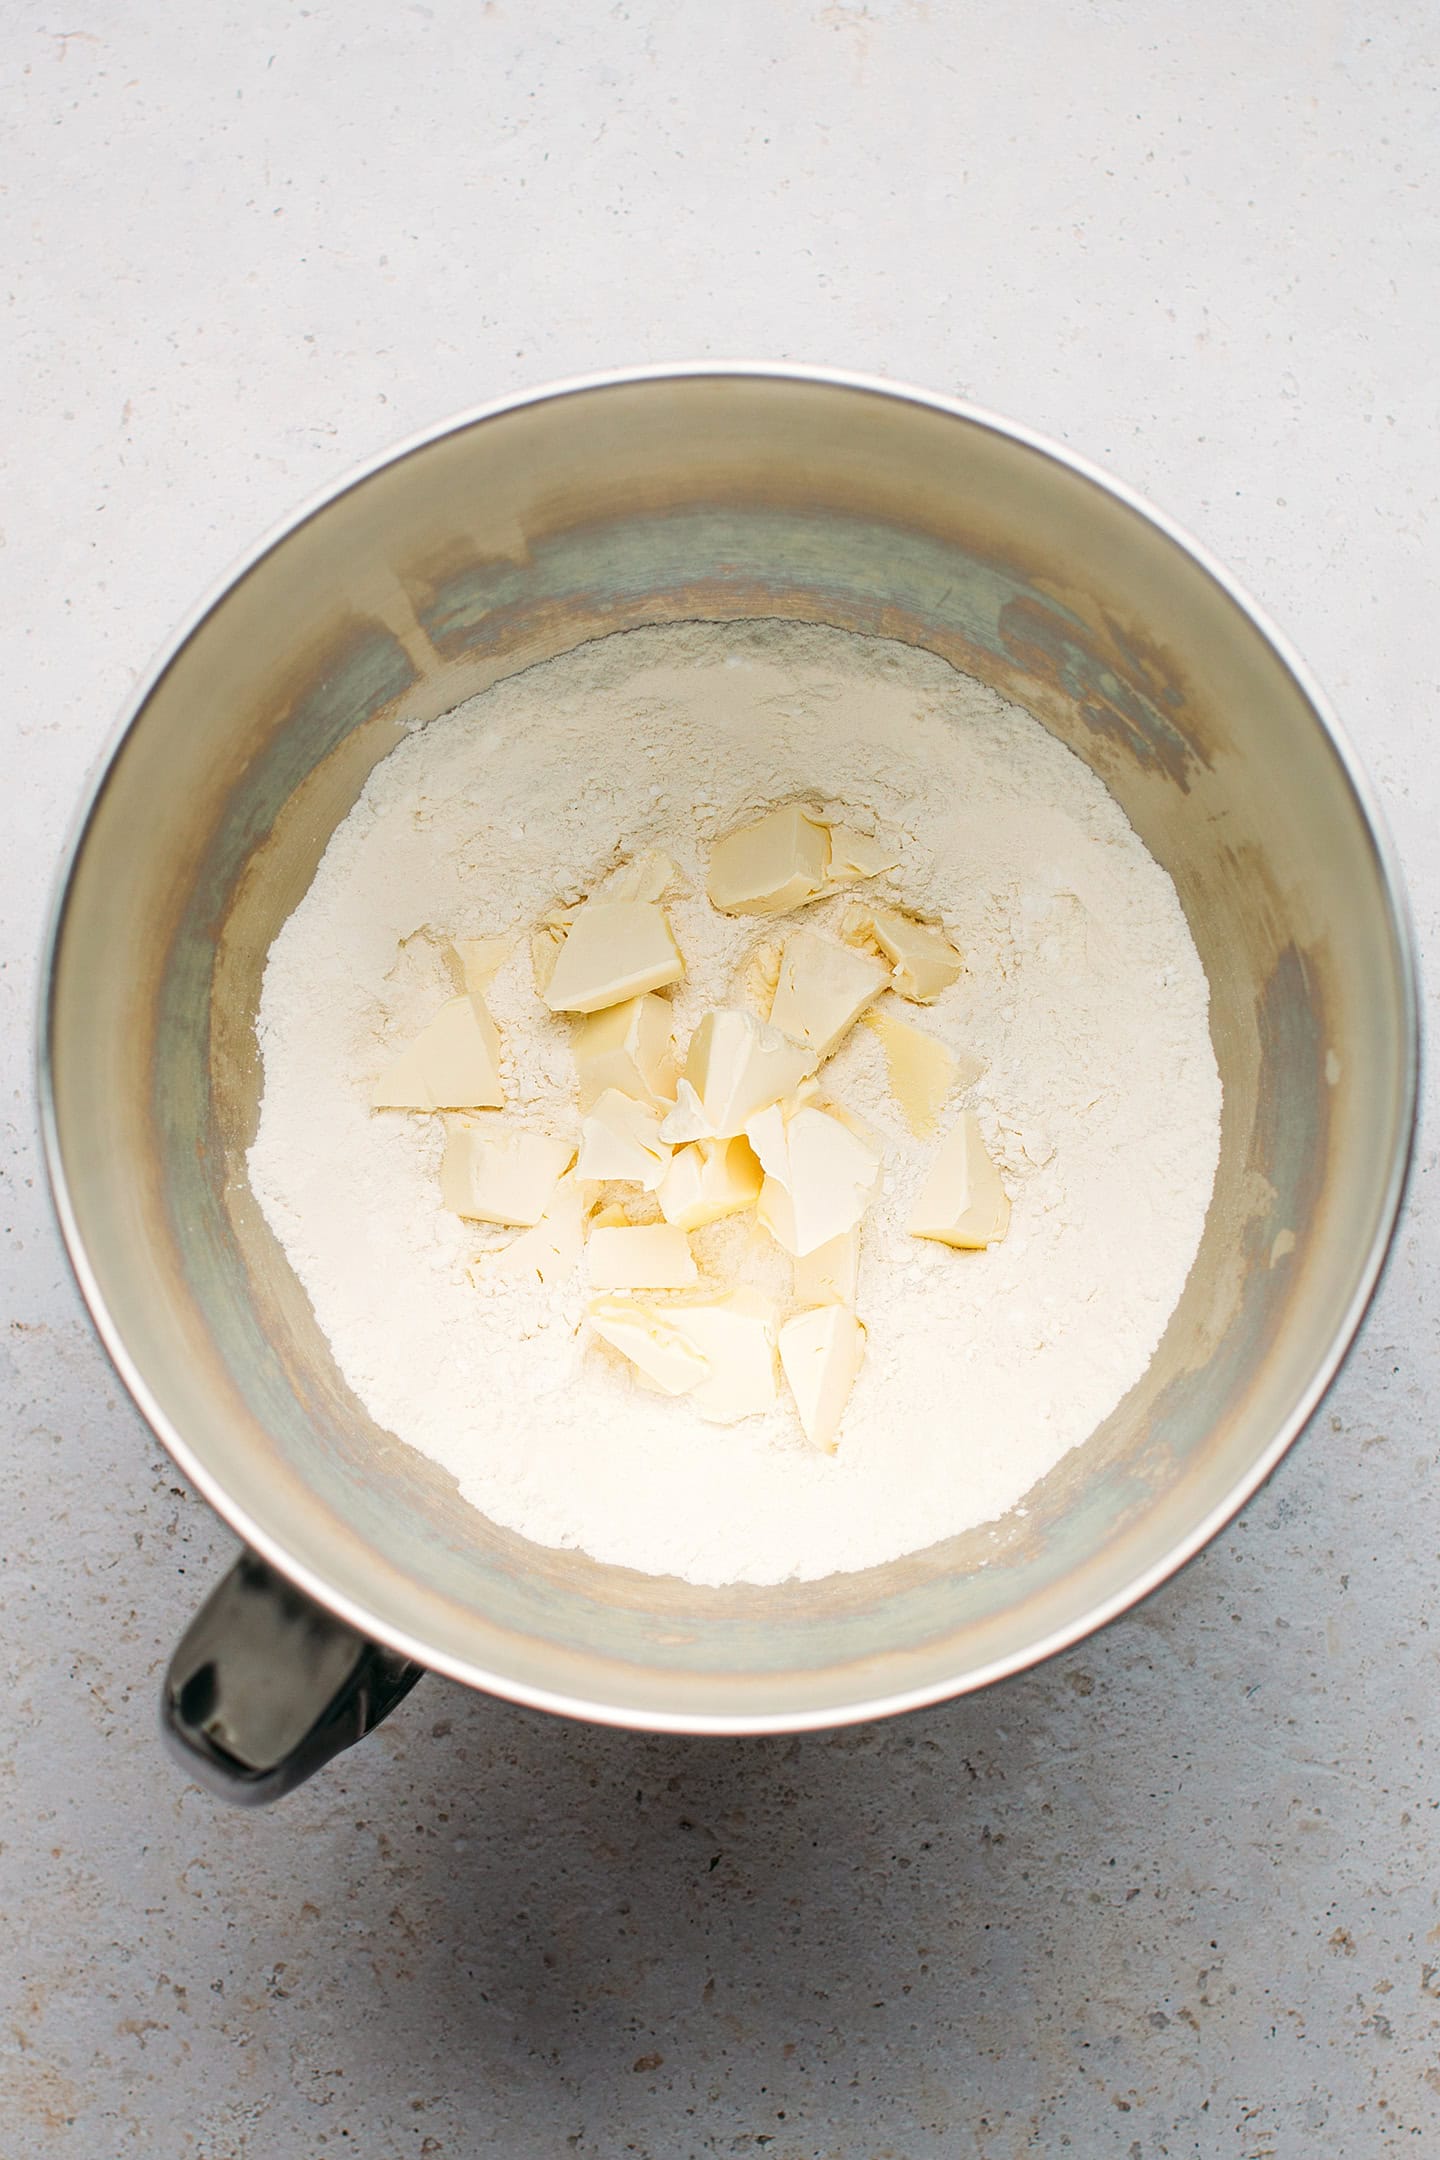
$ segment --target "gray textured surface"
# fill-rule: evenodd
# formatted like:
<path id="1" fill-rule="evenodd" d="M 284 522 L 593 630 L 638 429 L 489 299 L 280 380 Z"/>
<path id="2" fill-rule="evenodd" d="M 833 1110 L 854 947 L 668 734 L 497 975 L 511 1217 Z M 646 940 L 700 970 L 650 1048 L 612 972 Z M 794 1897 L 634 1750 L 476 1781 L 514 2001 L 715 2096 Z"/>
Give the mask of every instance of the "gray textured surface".
<path id="1" fill-rule="evenodd" d="M 48 1222 L 32 1138 L 28 1067 L 34 944 L 64 821 L 117 702 L 194 594 L 294 499 L 408 428 L 504 388 L 618 360 L 747 353 L 858 365 L 974 395 L 1094 454 L 1184 519 L 1258 591 L 1327 681 L 1377 778 L 1409 867 L 1423 944 L 1435 931 L 1436 182 L 1435 6 L 970 4 L 478 5 L 217 8 L 96 0 L 61 18 L 17 0 L 2 19 L 4 718 L 1 999 L 8 1464 L 0 1593 L 10 1692 L 0 1729 L 0 2145 L 5 2160 L 319 2155 L 884 2156 L 1076 2154 L 1326 2160 L 1440 2150 L 1440 1792 L 1426 1739 L 1436 1720 L 1435 1152 L 1425 1139 L 1396 1260 L 1358 1352 L 1310 1434 L 1236 1528 L 1144 1609 L 1062 1662 L 972 1703 L 840 1737 L 732 1745 L 564 1728 L 427 1681 L 376 1739 L 270 1816 L 223 1814 L 170 1771 L 153 1738 L 155 1685 L 169 1643 L 229 1548 L 137 1423 L 90 1340 Z"/>

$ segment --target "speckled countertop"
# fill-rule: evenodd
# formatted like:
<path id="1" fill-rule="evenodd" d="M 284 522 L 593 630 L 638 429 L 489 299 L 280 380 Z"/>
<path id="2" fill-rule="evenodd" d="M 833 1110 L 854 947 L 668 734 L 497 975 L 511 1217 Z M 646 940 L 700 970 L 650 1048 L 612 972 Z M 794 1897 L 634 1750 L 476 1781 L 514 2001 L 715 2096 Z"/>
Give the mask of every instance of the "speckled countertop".
<path id="1" fill-rule="evenodd" d="M 1426 1132 L 1395 1261 L 1359 1348 L 1305 1441 L 1220 1544 L 1104 1638 L 980 1700 L 841 1736 L 724 1744 L 573 1729 L 427 1681 L 374 1739 L 274 1813 L 237 1817 L 185 1785 L 155 1743 L 155 1691 L 167 1647 L 231 1547 L 139 1425 L 91 1339 L 48 1218 L 31 1125 L 32 956 L 68 810 L 126 688 L 201 588 L 293 501 L 406 430 L 484 396 L 602 363 L 736 353 L 854 365 L 974 396 L 1092 454 L 1188 524 L 1265 600 L 1330 687 L 1376 779 L 1408 866 L 1424 946 L 1440 903 L 1436 726 L 1436 6 L 1370 3 L 889 0 L 373 5 L 86 0 L 65 15 L 16 0 L 3 13 L 3 533 L 3 1131 L 7 1448 L 0 1606 L 8 1682 L 0 1729 L 0 2121 L 2 2160 L 268 2160 L 765 2154 L 769 2160 L 1012 2160 L 1023 2153 L 1329 2160 L 1440 2150 L 1439 1702 L 1434 1131 Z"/>

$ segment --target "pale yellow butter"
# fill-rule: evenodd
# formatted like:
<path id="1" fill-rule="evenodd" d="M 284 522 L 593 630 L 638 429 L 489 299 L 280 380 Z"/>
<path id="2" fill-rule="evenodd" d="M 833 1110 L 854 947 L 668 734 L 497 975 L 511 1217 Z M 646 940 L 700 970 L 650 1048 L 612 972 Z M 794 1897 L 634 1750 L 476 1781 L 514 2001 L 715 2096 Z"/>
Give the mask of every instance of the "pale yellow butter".
<path id="1" fill-rule="evenodd" d="M 769 915 L 783 913 L 817 896 L 824 888 L 831 854 L 828 827 L 802 805 L 791 803 L 774 810 L 714 843 L 707 878 L 707 891 L 713 906 L 732 914 Z"/>
<path id="2" fill-rule="evenodd" d="M 856 905 L 846 910 L 840 933 L 847 943 L 862 949 L 878 950 L 891 962 L 891 981 L 897 993 L 914 1003 L 930 1003 L 958 979 L 964 968 L 963 956 L 943 930 L 894 908 L 878 904 Z"/>
<path id="3" fill-rule="evenodd" d="M 834 1302 L 854 1307 L 856 1299 L 860 1246 L 859 1227 L 853 1227 L 793 1261 L 794 1297 L 799 1304 L 814 1306 Z"/>
<path id="4" fill-rule="evenodd" d="M 498 1030 L 483 1003 L 466 995 L 450 999 L 412 1043 L 392 1062 L 371 1089 L 371 1108 L 419 1110 L 500 1108 L 504 1099 L 500 1075 L 500 1040 Z"/>
<path id="5" fill-rule="evenodd" d="M 530 946 L 534 983 L 538 995 L 544 998 L 552 978 L 563 940 L 563 932 L 553 926 L 544 926 L 531 934 Z"/>
<path id="6" fill-rule="evenodd" d="M 602 1092 L 582 1120 L 577 1175 L 584 1180 L 634 1182 L 653 1192 L 660 1184 L 671 1162 L 671 1149 L 661 1137 L 658 1111 L 613 1087 Z"/>
<path id="7" fill-rule="evenodd" d="M 856 883 L 881 874 L 896 866 L 897 852 L 876 839 L 837 823 L 829 828 L 830 856 L 827 872 L 827 885 L 837 887 Z"/>
<path id="8" fill-rule="evenodd" d="M 764 943 L 754 948 L 746 961 L 742 981 L 744 990 L 762 1019 L 769 1019 L 779 979 L 783 948 L 774 944 Z"/>
<path id="9" fill-rule="evenodd" d="M 560 952 L 570 928 L 584 903 L 572 905 L 556 905 L 549 909 L 530 939 L 532 966 L 537 994 L 544 998 Z"/>
<path id="10" fill-rule="evenodd" d="M 575 1024 L 574 1051 L 581 1109 L 588 1109 L 607 1089 L 617 1089 L 643 1103 L 674 1102 L 676 1073 L 673 1055 L 672 1009 L 668 1001 L 650 992 L 580 1018 Z"/>
<path id="11" fill-rule="evenodd" d="M 879 1176 L 880 1159 L 866 1140 L 831 1113 L 806 1105 L 787 1117 L 782 1106 L 776 1104 L 749 1122 L 746 1134 L 766 1174 L 757 1205 L 757 1220 L 792 1257 L 803 1258 L 858 1225 Z"/>
<path id="12" fill-rule="evenodd" d="M 863 1011 L 888 983 L 889 971 L 880 960 L 804 928 L 792 931 L 784 948 L 769 1014 L 770 1024 L 795 1041 L 808 1046 L 820 1060 L 833 1053 Z"/>
<path id="13" fill-rule="evenodd" d="M 831 1454 L 835 1451 L 840 1423 L 864 1355 L 865 1329 L 844 1305 L 831 1304 L 795 1315 L 779 1329 L 779 1354 L 805 1434 L 811 1444 Z"/>
<path id="14" fill-rule="evenodd" d="M 446 1144 L 441 1167 L 441 1190 L 444 1207 L 461 1216 L 524 1229 L 537 1223 L 546 1210 L 559 1180 L 574 1159 L 574 1143 L 493 1117 L 451 1116 L 445 1119 Z"/>
<path id="15" fill-rule="evenodd" d="M 707 1361 L 707 1376 L 690 1396 L 694 1408 L 702 1416 L 716 1423 L 732 1423 L 775 1407 L 775 1304 L 755 1291 L 742 1287 L 714 1300 L 667 1307 L 663 1318 L 678 1337 Z"/>
<path id="16" fill-rule="evenodd" d="M 628 1358 L 647 1385 L 672 1396 L 684 1395 L 710 1378 L 707 1361 L 652 1310 L 630 1298 L 599 1297 L 590 1299 L 586 1313 L 595 1332 Z"/>
<path id="17" fill-rule="evenodd" d="M 677 1082 L 675 1106 L 662 1118 L 661 1135 L 671 1146 L 677 1147 L 704 1138 L 713 1138 L 700 1098 L 687 1078 L 682 1075 Z"/>
<path id="18" fill-rule="evenodd" d="M 687 1394 L 698 1414 L 715 1423 L 732 1423 L 775 1407 L 775 1305 L 754 1291 L 743 1288 L 718 1297 L 660 1308 L 643 1300 L 613 1296 L 592 1299 L 587 1312 L 596 1331 L 628 1357 L 646 1382 L 670 1394 Z"/>
<path id="19" fill-rule="evenodd" d="M 646 853 L 624 868 L 607 887 L 606 896 L 607 900 L 653 902 L 661 899 L 677 875 L 676 865 L 664 851 L 654 850 Z"/>
<path id="20" fill-rule="evenodd" d="M 503 964 L 508 955 L 510 941 L 504 938 L 451 939 L 449 946 L 449 968 L 457 987 L 478 1001 Z"/>
<path id="21" fill-rule="evenodd" d="M 975 1116 L 965 1111 L 942 1143 L 913 1207 L 908 1226 L 911 1234 L 955 1247 L 977 1249 L 1003 1239 L 1009 1226 L 1010 1204 L 998 1171 L 986 1151 Z"/>
<path id="22" fill-rule="evenodd" d="M 815 1070 L 815 1055 L 745 1009 L 724 1008 L 705 1014 L 690 1041 L 683 1077 L 677 1086 L 676 1110 L 662 1124 L 662 1135 L 674 1145 L 703 1138 L 729 1138 L 742 1132 L 751 1116 L 790 1093 Z"/>
<path id="23" fill-rule="evenodd" d="M 677 1148 L 656 1194 L 663 1216 L 688 1233 L 754 1204 L 761 1188 L 762 1170 L 747 1141 L 741 1136 L 725 1139 L 703 1139 Z"/>
<path id="24" fill-rule="evenodd" d="M 885 1057 L 891 1091 L 912 1134 L 924 1139 L 934 1132 L 945 1101 L 958 1076 L 956 1060 L 945 1046 L 882 1007 L 864 1014 L 864 1022 L 879 1038 Z"/>
<path id="25" fill-rule="evenodd" d="M 653 901 L 587 901 L 570 925 L 542 994 L 551 1011 L 588 1014 L 677 982 L 683 975 L 683 963 L 663 909 Z"/>
<path id="26" fill-rule="evenodd" d="M 580 1181 L 571 1173 L 560 1178 L 542 1216 L 488 1261 L 489 1271 L 506 1276 L 521 1277 L 532 1276 L 544 1285 L 569 1279 L 580 1263 L 584 1242 L 583 1225 L 584 1203 Z"/>
<path id="27" fill-rule="evenodd" d="M 596 1290 L 644 1288 L 685 1288 L 698 1281 L 698 1271 L 685 1233 L 675 1225 L 663 1223 L 650 1225 L 592 1229 L 588 1243 L 587 1256 L 590 1282 Z"/>

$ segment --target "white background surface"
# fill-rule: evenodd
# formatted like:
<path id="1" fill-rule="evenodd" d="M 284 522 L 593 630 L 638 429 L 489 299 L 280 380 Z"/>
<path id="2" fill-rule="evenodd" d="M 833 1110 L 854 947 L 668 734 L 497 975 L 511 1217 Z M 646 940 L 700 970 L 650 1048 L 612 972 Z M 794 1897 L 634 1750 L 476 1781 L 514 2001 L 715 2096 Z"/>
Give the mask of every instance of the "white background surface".
<path id="1" fill-rule="evenodd" d="M 1433 4 L 877 0 L 288 6 L 11 2 L 0 14 L 4 788 L 0 791 L 8 1448 L 0 1577 L 8 1692 L 0 1723 L 0 2150 L 6 2160 L 555 2155 L 881 2160 L 1058 2153 L 1322 2160 L 1440 2150 L 1436 1601 L 1434 1148 L 1425 1134 L 1396 1259 L 1359 1351 L 1305 1440 L 1231 1533 L 1141 1611 L 1058 1663 L 982 1698 L 887 1727 L 792 1742 L 706 1743 L 576 1730 L 426 1682 L 379 1735 L 273 1814 L 236 1817 L 185 1786 L 154 1741 L 154 1700 L 167 1647 L 230 1549 L 128 1409 L 91 1339 L 50 1228 L 33 1139 L 29 1069 L 34 953 L 65 819 L 126 689 L 200 590 L 296 499 L 409 429 L 483 397 L 598 364 L 738 354 L 852 365 L 971 395 L 1097 457 L 1191 526 L 1279 616 L 1333 693 L 1378 783 L 1408 866 L 1423 946 L 1436 920 L 1437 14 Z"/>

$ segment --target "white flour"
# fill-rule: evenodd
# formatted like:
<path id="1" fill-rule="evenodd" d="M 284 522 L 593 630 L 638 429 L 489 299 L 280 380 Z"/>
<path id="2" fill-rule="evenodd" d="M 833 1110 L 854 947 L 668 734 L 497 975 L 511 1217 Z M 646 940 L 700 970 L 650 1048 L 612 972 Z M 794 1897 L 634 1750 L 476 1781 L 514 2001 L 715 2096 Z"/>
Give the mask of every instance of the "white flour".
<path id="1" fill-rule="evenodd" d="M 881 1562 L 1002 1514 L 1106 1415 L 1143 1371 L 1180 1293 L 1200 1238 L 1218 1153 L 1220 1084 L 1207 1029 L 1207 984 L 1172 885 L 1092 773 L 1025 713 L 929 654 L 830 630 L 763 622 L 641 630 L 605 639 L 508 681 L 412 736 L 378 767 L 271 950 L 258 1022 L 266 1086 L 250 1176 L 350 1383 L 380 1424 L 450 1469 L 476 1508 L 538 1541 L 702 1583 L 810 1578 Z M 763 807 L 798 795 L 900 843 L 900 866 L 873 887 L 941 916 L 969 958 L 966 975 L 930 1010 L 896 1007 L 985 1070 L 947 1109 L 971 1104 L 1014 1199 L 1009 1237 L 985 1253 L 954 1252 L 905 1233 L 907 1206 L 932 1148 L 912 1140 L 888 1095 L 879 1040 L 858 1027 L 826 1070 L 827 1089 L 883 1136 L 885 1181 L 865 1226 L 858 1302 L 869 1348 L 833 1458 L 806 1449 L 787 1398 L 776 1412 L 726 1429 L 643 1389 L 582 1324 L 585 1276 L 547 1288 L 469 1273 L 502 1238 L 443 1213 L 438 1200 L 439 1120 L 369 1112 L 366 1091 L 388 1056 L 450 995 L 436 946 L 413 932 L 516 937 L 488 1001 L 504 1035 L 509 1106 L 565 1131 L 577 1126 L 569 1031 L 534 995 L 526 932 L 551 903 L 592 891 L 611 867 L 654 844 L 678 859 L 687 889 L 666 902 L 689 973 L 675 1001 L 679 1042 L 705 1006 L 736 999 L 740 970 L 766 925 L 716 915 L 702 896 L 709 841 Z M 733 1219 L 696 1238 L 701 1263 L 739 1250 Z M 840 909 L 835 902 L 806 912 L 822 928 Z"/>

